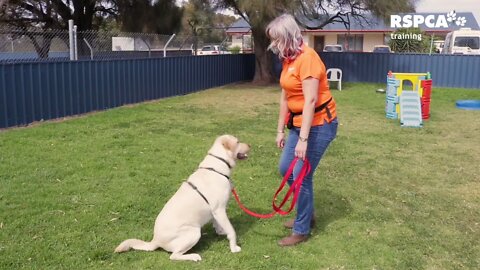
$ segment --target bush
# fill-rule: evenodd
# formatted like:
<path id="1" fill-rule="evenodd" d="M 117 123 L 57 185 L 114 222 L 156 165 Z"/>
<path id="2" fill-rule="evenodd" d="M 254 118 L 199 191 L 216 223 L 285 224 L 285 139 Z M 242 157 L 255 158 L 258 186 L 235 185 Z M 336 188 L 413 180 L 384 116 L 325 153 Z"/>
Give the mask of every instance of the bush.
<path id="1" fill-rule="evenodd" d="M 392 51 L 397 52 L 427 53 L 430 51 L 430 46 L 432 37 L 427 35 L 418 28 L 404 28 L 398 30 L 391 34 L 391 39 L 389 45 Z"/>
<path id="2" fill-rule="evenodd" d="M 241 49 L 239 46 L 232 46 L 234 47 L 230 47 L 228 50 L 233 54 L 239 54 Z"/>

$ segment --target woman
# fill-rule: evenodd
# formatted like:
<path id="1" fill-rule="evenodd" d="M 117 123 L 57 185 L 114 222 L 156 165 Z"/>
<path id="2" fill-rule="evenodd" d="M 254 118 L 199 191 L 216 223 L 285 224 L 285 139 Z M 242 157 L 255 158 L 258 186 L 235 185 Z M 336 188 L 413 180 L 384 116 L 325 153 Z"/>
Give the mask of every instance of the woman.
<path id="1" fill-rule="evenodd" d="M 292 229 L 292 234 L 280 240 L 278 245 L 285 246 L 290 246 L 306 241 L 314 224 L 314 208 L 312 176 L 330 142 L 336 137 L 338 123 L 336 116 L 336 104 L 330 92 L 324 64 L 316 52 L 304 44 L 300 29 L 291 15 L 285 14 L 273 20 L 266 28 L 266 33 L 271 41 L 269 47 L 283 62 L 280 80 L 281 89 L 280 107 L 277 130 L 276 143 L 279 148 L 283 149 L 279 166 L 281 174 L 284 175 L 295 157 L 299 158 L 294 170 L 293 175 L 289 180 L 290 186 L 299 173 L 305 159 L 308 158 L 312 168 L 311 172 L 306 176 L 302 185 L 297 203 L 297 212 L 295 220 L 285 222 L 284 226 Z M 285 123 L 289 123 L 290 130 L 288 137 L 285 141 Z"/>

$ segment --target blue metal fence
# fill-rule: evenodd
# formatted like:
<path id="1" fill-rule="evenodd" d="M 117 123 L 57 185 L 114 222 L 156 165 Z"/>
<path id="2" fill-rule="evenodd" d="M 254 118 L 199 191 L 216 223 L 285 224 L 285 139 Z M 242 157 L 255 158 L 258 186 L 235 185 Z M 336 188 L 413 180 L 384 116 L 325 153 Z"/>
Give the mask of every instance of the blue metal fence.
<path id="1" fill-rule="evenodd" d="M 22 63 L 0 64 L 0 128 L 24 125 L 37 121 L 59 118 L 135 103 L 194 92 L 235 82 L 249 80 L 253 78 L 255 66 L 255 55 L 221 55 L 219 56 L 152 58 L 146 59 L 113 60 L 95 61 L 74 61 L 39 63 Z"/>
<path id="2" fill-rule="evenodd" d="M 221 55 L 219 56 L 185 57 L 109 60 L 20 63 L 10 63 L 0 64 L 0 128 L 23 125 L 38 121 L 65 117 L 160 98 L 184 94 L 239 81 L 251 80 L 254 74 L 255 62 L 255 55 Z M 390 70 L 394 72 L 431 72 L 434 86 L 468 88 L 480 89 L 480 56 L 452 55 L 347 53 L 320 53 L 328 69 L 335 67 L 343 69 L 343 82 L 364 82 L 385 83 L 386 74 Z M 277 60 L 274 67 L 277 75 L 281 68 Z"/>
<path id="3" fill-rule="evenodd" d="M 466 55 L 420 54 L 356 53 L 345 52 L 341 53 L 323 52 L 320 55 L 327 68 L 340 68 L 343 72 L 343 76 L 342 81 L 351 82 L 364 82 L 385 83 L 388 71 L 413 73 L 422 72 L 429 72 L 432 74 L 433 84 L 436 87 L 451 87 L 480 89 L 480 55 Z"/>

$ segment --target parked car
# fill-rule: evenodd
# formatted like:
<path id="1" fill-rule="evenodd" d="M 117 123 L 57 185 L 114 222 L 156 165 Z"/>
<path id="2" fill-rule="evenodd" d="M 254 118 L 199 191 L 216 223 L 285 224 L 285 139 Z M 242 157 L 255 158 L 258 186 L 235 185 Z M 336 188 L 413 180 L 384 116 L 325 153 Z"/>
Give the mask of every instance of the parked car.
<path id="1" fill-rule="evenodd" d="M 390 53 L 392 52 L 389 46 L 387 45 L 375 45 L 372 51 L 374 53 Z"/>
<path id="2" fill-rule="evenodd" d="M 205 45 L 207 46 L 203 46 L 201 50 L 198 53 L 198 55 L 212 55 L 227 54 L 231 54 L 225 47 L 218 45 Z"/>
<path id="3" fill-rule="evenodd" d="M 344 50 L 343 46 L 338 44 L 336 45 L 325 45 L 323 51 L 326 52 L 343 52 Z"/>

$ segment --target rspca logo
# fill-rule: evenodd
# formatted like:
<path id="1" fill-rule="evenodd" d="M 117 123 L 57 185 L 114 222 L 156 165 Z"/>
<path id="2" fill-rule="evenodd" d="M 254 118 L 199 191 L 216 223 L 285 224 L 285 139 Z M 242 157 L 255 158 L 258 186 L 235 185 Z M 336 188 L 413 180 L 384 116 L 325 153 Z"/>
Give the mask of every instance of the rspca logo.
<path id="1" fill-rule="evenodd" d="M 453 10 L 446 14 L 436 15 L 431 14 L 431 15 L 408 14 L 404 15 L 391 15 L 390 20 L 390 28 L 410 28 L 412 27 L 417 28 L 423 26 L 432 29 L 446 29 L 455 24 L 456 25 L 461 27 L 465 26 L 467 22 L 465 17 L 461 16 L 457 16 L 456 12 Z"/>

